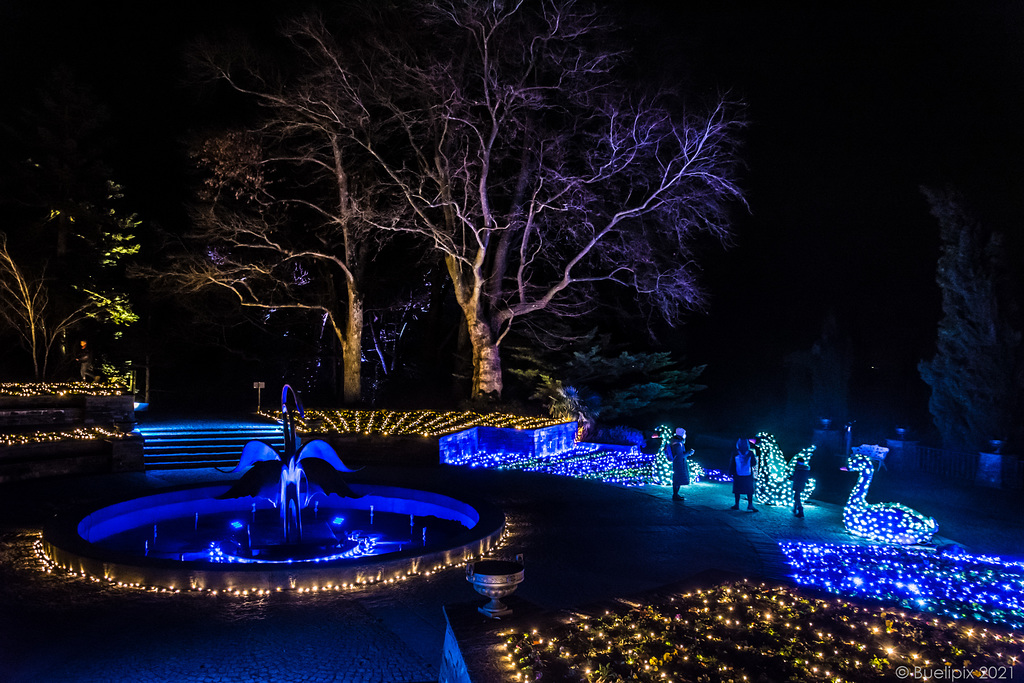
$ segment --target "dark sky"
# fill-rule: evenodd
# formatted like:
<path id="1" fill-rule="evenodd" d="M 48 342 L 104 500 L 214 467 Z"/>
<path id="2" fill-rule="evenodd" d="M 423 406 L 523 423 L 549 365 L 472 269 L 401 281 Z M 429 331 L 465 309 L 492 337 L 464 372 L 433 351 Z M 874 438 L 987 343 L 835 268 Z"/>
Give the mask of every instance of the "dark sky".
<path id="1" fill-rule="evenodd" d="M 856 345 L 854 413 L 905 412 L 898 420 L 921 418 L 927 394 L 916 373 L 916 362 L 930 353 L 939 313 L 939 293 L 934 281 L 939 232 L 917 187 L 952 183 L 965 193 L 984 221 L 1015 231 L 1024 213 L 1024 135 L 1019 122 L 1024 100 L 1024 4 L 1016 2 L 806 3 L 727 2 L 659 3 L 625 3 L 626 26 L 642 64 L 699 96 L 727 89 L 747 103 L 746 186 L 751 211 L 736 211 L 734 244 L 727 252 L 712 250 L 702 261 L 711 304 L 707 315 L 694 316 L 676 333 L 691 362 L 709 362 L 707 407 L 728 412 L 742 394 L 745 410 L 776 411 L 785 398 L 784 355 L 811 347 L 829 310 Z M 178 161 L 177 137 L 199 114 L 181 86 L 181 46 L 192 36 L 265 26 L 260 4 L 233 2 L 125 3 L 9 2 L 0 3 L 1 85 L 8 93 L 26 93 L 57 61 L 68 61 L 110 104 L 119 136 L 115 174 L 166 223 L 178 201 L 174 188 L 160 186 Z M 303 3 L 279 2 L 269 14 L 301 10 Z"/>
<path id="2" fill-rule="evenodd" d="M 1016 234 L 1024 214 L 1024 135 L 1017 120 L 1024 104 L 1024 7 L 1018 3 L 928 3 L 896 3 L 820 4 L 816 10 L 779 10 L 778 3 L 721 3 L 688 13 L 683 2 L 671 14 L 679 33 L 663 31 L 665 14 L 649 14 L 649 32 L 637 43 L 646 53 L 668 55 L 673 68 L 697 85 L 727 87 L 748 103 L 747 173 L 750 213 L 736 215 L 736 245 L 725 254 L 705 259 L 707 284 L 713 298 L 709 315 L 694 317 L 687 326 L 691 360 L 709 360 L 707 398 L 713 411 L 745 410 L 736 397 L 743 390 L 761 415 L 777 414 L 785 400 L 785 373 L 780 363 L 789 351 L 808 350 L 820 333 L 825 315 L 832 310 L 856 346 L 850 419 L 873 422 L 886 430 L 899 421 L 927 422 L 927 387 L 917 378 L 916 362 L 932 353 L 941 299 L 935 279 L 939 232 L 918 187 L 951 184 L 962 190 L 983 221 Z"/>

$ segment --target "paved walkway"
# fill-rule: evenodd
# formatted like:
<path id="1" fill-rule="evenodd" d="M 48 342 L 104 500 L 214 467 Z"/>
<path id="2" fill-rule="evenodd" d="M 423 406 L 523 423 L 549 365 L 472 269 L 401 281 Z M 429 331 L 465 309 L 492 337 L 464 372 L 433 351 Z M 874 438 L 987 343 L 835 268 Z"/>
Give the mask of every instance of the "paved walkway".
<path id="1" fill-rule="evenodd" d="M 445 628 L 442 606 L 476 600 L 461 568 L 391 586 L 327 595 L 278 595 L 248 600 L 200 595 L 156 595 L 101 586 L 86 580 L 40 574 L 30 546 L 46 518 L 71 504 L 131 497 L 172 485 L 227 478 L 215 469 L 59 479 L 0 486 L 0 680 L 10 683 L 60 681 L 349 681 L 391 683 L 437 680 Z M 842 529 L 840 505 L 808 505 L 805 519 L 796 519 L 785 509 L 762 507 L 760 512 L 731 511 L 730 484 L 702 483 L 687 487 L 685 503 L 673 502 L 667 488 L 631 489 L 538 474 L 442 467 L 363 470 L 358 477 L 489 499 L 505 511 L 511 533 L 505 552 L 525 554 L 526 578 L 515 597 L 543 611 L 576 607 L 651 590 L 706 572 L 783 579 L 788 572 L 777 541 L 791 539 L 841 543 L 854 542 Z M 1000 545 L 1020 536 L 1020 528 L 991 529 L 954 540 L 969 550 L 1000 554 Z"/>

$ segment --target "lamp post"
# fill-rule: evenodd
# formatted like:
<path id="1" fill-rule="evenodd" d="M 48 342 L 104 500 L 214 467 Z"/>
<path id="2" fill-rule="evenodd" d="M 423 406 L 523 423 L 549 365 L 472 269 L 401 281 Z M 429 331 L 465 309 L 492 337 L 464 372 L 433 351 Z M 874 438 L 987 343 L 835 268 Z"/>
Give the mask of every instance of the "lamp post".
<path id="1" fill-rule="evenodd" d="M 257 413 L 259 413 L 261 408 L 261 390 L 266 387 L 264 382 L 253 382 L 253 388 L 257 390 Z"/>

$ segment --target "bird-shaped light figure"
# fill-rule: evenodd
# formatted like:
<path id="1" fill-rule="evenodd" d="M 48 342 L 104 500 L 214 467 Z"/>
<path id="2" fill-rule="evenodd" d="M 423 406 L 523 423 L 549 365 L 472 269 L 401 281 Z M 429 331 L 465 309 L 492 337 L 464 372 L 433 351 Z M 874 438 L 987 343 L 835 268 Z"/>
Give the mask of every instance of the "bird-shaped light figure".
<path id="1" fill-rule="evenodd" d="M 346 467 L 333 448 L 323 440 L 313 440 L 301 445 L 296 432 L 296 420 L 304 415 L 301 401 L 289 385 L 284 385 L 282 392 L 282 409 L 284 436 L 284 453 L 280 454 L 266 442 L 254 440 L 247 443 L 233 473 L 249 469 L 228 491 L 217 497 L 222 499 L 249 496 L 265 498 L 280 510 L 284 542 L 288 544 L 301 543 L 301 512 L 309 503 L 313 495 L 320 492 L 354 498 L 358 497 L 343 479 L 340 473 L 357 471 Z M 293 398 L 295 410 L 290 409 L 288 402 L 289 394 Z"/>
<path id="2" fill-rule="evenodd" d="M 802 456 L 809 467 L 816 446 L 812 445 L 803 449 L 790 459 L 786 459 L 774 435 L 766 432 L 759 432 L 756 438 L 757 470 L 756 475 L 755 498 L 758 503 L 775 506 L 783 506 L 792 505 L 793 501 L 792 478 L 797 458 Z M 801 494 L 801 502 L 806 503 L 815 490 L 816 482 L 814 478 L 810 478 Z"/>
<path id="3" fill-rule="evenodd" d="M 886 503 L 870 504 L 865 501 L 875 470 L 869 454 L 878 447 L 862 446 L 853 449 L 844 470 L 859 472 L 858 480 L 851 493 L 843 513 L 844 525 L 849 533 L 876 541 L 908 545 L 929 542 L 939 528 L 935 519 L 897 503 Z"/>

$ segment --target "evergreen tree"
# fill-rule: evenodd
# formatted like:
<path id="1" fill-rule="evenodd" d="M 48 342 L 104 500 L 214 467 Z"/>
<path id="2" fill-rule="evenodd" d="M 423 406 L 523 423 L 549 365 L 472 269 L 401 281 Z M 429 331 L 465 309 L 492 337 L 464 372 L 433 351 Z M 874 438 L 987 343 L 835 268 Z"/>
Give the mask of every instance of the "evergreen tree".
<path id="1" fill-rule="evenodd" d="M 69 69 L 60 67 L 26 106 L 19 119 L 3 126 L 2 142 L 9 150 L 0 166 L 0 206 L 3 266 L 0 270 L 4 326 L 16 334 L 29 352 L 37 380 L 68 373 L 57 360 L 70 361 L 76 341 L 72 336 L 94 338 L 103 354 L 103 373 L 109 379 L 125 380 L 128 343 L 123 332 L 138 319 L 132 302 L 134 289 L 125 274 L 127 261 L 139 251 L 140 219 L 125 208 L 124 189 L 111 179 L 113 174 L 103 160 L 109 123 L 105 109 L 88 87 L 80 83 Z"/>
<path id="2" fill-rule="evenodd" d="M 545 354 L 519 351 L 515 357 L 526 369 L 510 369 L 511 374 L 540 387 L 532 398 L 545 398 L 558 387 L 569 385 L 575 388 L 574 397 L 585 405 L 587 415 L 607 423 L 614 420 L 632 419 L 680 410 L 690 406 L 692 395 L 706 387 L 696 383 L 706 365 L 683 368 L 670 352 L 644 352 L 616 351 L 608 335 L 598 335 L 596 328 L 579 338 L 573 349 Z"/>
<path id="3" fill-rule="evenodd" d="M 1009 285 L 1002 234 L 984 228 L 964 207 L 962 198 L 956 192 L 924 189 L 933 214 L 939 222 L 942 245 L 938 264 L 937 281 L 942 291 L 942 312 L 934 358 L 919 363 L 919 372 L 932 391 L 929 408 L 946 447 L 967 450 L 985 447 L 990 439 L 1018 440 L 1021 435 L 1022 360 L 1021 327 Z"/>

